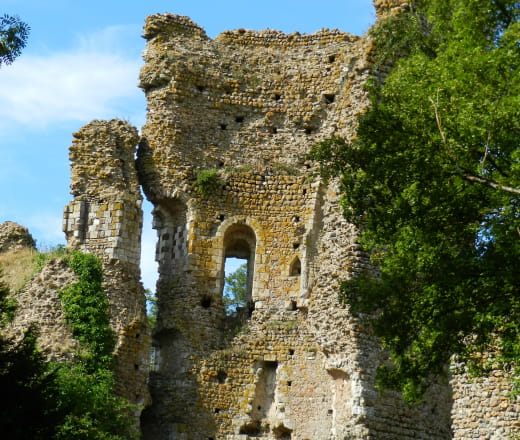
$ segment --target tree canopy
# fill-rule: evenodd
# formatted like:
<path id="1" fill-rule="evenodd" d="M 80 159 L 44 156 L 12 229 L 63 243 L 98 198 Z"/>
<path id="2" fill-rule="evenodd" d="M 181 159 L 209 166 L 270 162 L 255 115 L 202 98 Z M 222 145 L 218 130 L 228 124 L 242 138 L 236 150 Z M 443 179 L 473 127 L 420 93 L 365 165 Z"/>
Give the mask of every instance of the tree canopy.
<path id="1" fill-rule="evenodd" d="M 482 353 L 493 353 L 495 365 L 520 375 L 520 36 L 520 2 L 511 0 L 415 0 L 402 15 L 385 18 L 373 31 L 375 62 L 369 85 L 370 106 L 360 119 L 356 137 L 352 140 L 330 139 L 317 145 L 311 155 L 321 162 L 324 177 L 340 176 L 343 209 L 346 217 L 360 228 L 361 240 L 379 270 L 377 276 L 367 274 L 343 284 L 341 294 L 358 316 L 371 315 L 374 331 L 391 354 L 393 365 L 380 368 L 378 377 L 382 385 L 401 389 L 408 400 L 418 399 L 433 377 L 446 374 L 446 366 L 454 356 L 478 373 L 486 367 Z"/>
<path id="2" fill-rule="evenodd" d="M 0 68 L 2 64 L 9 65 L 20 55 L 22 50 L 26 45 L 30 29 L 28 25 L 20 20 L 17 16 L 12 16 L 5 14 L 0 18 Z"/>

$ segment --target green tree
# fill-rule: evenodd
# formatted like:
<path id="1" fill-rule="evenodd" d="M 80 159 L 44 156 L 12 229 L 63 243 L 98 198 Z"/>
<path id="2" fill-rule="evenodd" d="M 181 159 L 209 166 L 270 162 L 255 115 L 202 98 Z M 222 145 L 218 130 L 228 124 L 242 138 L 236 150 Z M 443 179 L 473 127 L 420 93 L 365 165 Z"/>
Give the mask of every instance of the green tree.
<path id="1" fill-rule="evenodd" d="M 227 315 L 236 315 L 238 310 L 246 305 L 247 275 L 247 263 L 244 263 L 236 269 L 236 270 L 225 277 L 225 283 L 223 300 Z"/>
<path id="2" fill-rule="evenodd" d="M 52 369 L 45 361 L 44 357 L 37 349 L 37 332 L 31 327 L 18 342 L 0 334 L 0 387 L 3 397 L 0 402 L 0 430 L 5 438 L 45 440 L 52 437 L 57 418 L 52 416 L 51 412 L 54 406 L 54 401 L 50 392 L 55 375 Z M 10 291 L 5 284 L 0 281 L 0 330 L 4 329 L 6 324 L 12 319 L 15 308 L 14 302 L 8 297 Z"/>
<path id="3" fill-rule="evenodd" d="M 115 395 L 113 373 L 109 370 L 100 368 L 92 373 L 90 363 L 81 360 L 74 363 L 61 363 L 56 365 L 57 375 L 52 392 L 55 407 L 51 414 L 56 414 L 58 418 L 53 439 L 58 440 L 129 440 L 138 438 L 137 430 L 131 418 L 132 407 L 122 398 Z"/>
<path id="4" fill-rule="evenodd" d="M 0 19 L 0 68 L 2 64 L 9 65 L 20 55 L 22 50 L 25 46 L 29 35 L 30 27 L 16 16 L 12 16 L 5 14 Z"/>
<path id="5" fill-rule="evenodd" d="M 109 326 L 108 302 L 102 287 L 102 270 L 100 260 L 91 255 L 74 252 L 64 256 L 65 260 L 78 276 L 78 281 L 68 286 L 61 294 L 63 308 L 72 331 L 81 346 L 73 360 L 65 362 L 47 362 L 44 355 L 37 349 L 37 332 L 31 327 L 20 341 L 11 340 L 0 334 L 0 385 L 3 397 L 0 403 L 0 431 L 5 438 L 24 440 L 129 440 L 139 438 L 132 415 L 133 407 L 124 399 L 114 394 L 113 351 L 115 342 L 114 333 Z M 16 306 L 10 297 L 8 287 L 0 282 L 0 331 L 13 317 Z M 45 258 L 39 258 L 38 264 Z"/>
<path id="6" fill-rule="evenodd" d="M 149 289 L 145 289 L 145 293 L 147 312 L 148 322 L 151 329 L 155 327 L 157 320 L 158 310 L 157 299 L 154 293 Z"/>
<path id="7" fill-rule="evenodd" d="M 416 0 L 402 16 L 386 18 L 371 32 L 375 42 L 375 67 L 368 88 L 371 97 L 370 106 L 360 120 L 356 139 L 350 142 L 340 139 L 332 139 L 315 146 L 312 156 L 321 161 L 324 178 L 339 174 L 342 188 L 342 204 L 346 217 L 360 228 L 362 242 L 380 271 L 376 277 L 368 273 L 342 285 L 342 295 L 356 315 L 372 314 L 373 328 L 391 354 L 393 365 L 379 368 L 379 384 L 403 390 L 408 401 L 417 400 L 433 378 L 446 374 L 446 366 L 453 356 L 463 361 L 475 372 L 483 373 L 482 352 L 495 352 L 494 362 L 520 376 L 520 78 L 520 2 L 511 0 Z M 386 77 L 381 71 L 392 67 Z"/>

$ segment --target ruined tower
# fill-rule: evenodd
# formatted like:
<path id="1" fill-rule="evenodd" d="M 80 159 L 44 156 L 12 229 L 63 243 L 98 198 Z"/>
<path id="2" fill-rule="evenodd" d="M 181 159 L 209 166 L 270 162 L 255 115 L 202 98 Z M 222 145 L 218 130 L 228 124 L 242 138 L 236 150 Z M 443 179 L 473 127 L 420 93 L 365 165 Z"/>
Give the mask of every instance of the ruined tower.
<path id="1" fill-rule="evenodd" d="M 104 265 L 106 290 L 111 303 L 114 328 L 118 334 L 117 359 L 118 391 L 144 407 L 141 422 L 144 440 L 256 440 L 425 439 L 508 438 L 520 407 L 507 399 L 508 384 L 499 373 L 475 385 L 464 375 L 455 376 L 451 383 L 434 386 L 421 406 L 410 409 L 391 391 L 380 396 L 374 387 L 376 366 L 385 358 L 376 340 L 338 298 L 339 283 L 370 267 L 368 258 L 357 242 L 357 230 L 342 218 L 338 182 L 323 183 L 317 176 L 316 164 L 306 158 L 315 142 L 336 136 L 346 138 L 354 137 L 357 117 L 366 110 L 367 97 L 363 87 L 370 70 L 371 41 L 336 30 L 322 30 L 311 35 L 238 29 L 211 39 L 189 18 L 170 14 L 148 16 L 143 34 L 147 41 L 140 81 L 148 102 L 147 121 L 139 138 L 136 129 L 121 121 L 94 121 L 75 133 L 71 150 L 73 200 L 65 209 L 64 228 L 69 246 L 99 255 Z M 156 256 L 159 266 L 157 324 L 151 336 L 146 321 L 143 290 L 139 280 L 139 259 L 142 216 L 140 187 L 152 204 L 157 240 Z M 223 298 L 225 264 L 229 258 L 240 258 L 247 264 L 246 300 L 234 311 L 226 308 Z M 375 0 L 377 15 L 394 14 L 408 6 L 404 0 Z M 477 406 L 479 417 L 471 416 Z"/>
<path id="2" fill-rule="evenodd" d="M 146 381 L 148 374 L 149 350 L 149 330 L 147 324 L 144 293 L 140 278 L 140 247 L 142 220 L 142 198 L 135 168 L 135 152 L 139 137 L 136 129 L 125 122 L 113 120 L 109 121 L 93 121 L 74 133 L 73 144 L 70 148 L 71 172 L 71 192 L 74 198 L 65 208 L 63 225 L 68 247 L 95 254 L 102 260 L 104 275 L 103 287 L 109 299 L 112 319 L 111 324 L 117 335 L 116 360 L 117 391 L 135 404 L 144 404 L 148 399 Z"/>
<path id="3" fill-rule="evenodd" d="M 157 287 L 159 315 L 153 338 L 154 361 L 150 381 L 153 405 L 144 411 L 142 420 L 144 439 L 359 439 L 399 433 L 399 438 L 443 439 L 449 437 L 449 405 L 444 404 L 442 391 L 428 404 L 428 415 L 406 409 L 395 396 L 378 397 L 373 385 L 376 361 L 380 354 L 375 344 L 338 299 L 338 282 L 366 268 L 369 261 L 356 242 L 356 230 L 341 217 L 335 184 L 326 185 L 317 178 L 315 165 L 306 159 L 312 144 L 332 136 L 352 137 L 357 117 L 364 109 L 367 101 L 363 87 L 369 69 L 367 40 L 336 30 L 322 30 L 312 35 L 286 34 L 275 31 L 226 31 L 214 40 L 188 18 L 167 14 L 148 17 L 144 33 L 147 43 L 140 85 L 145 92 L 149 109 L 138 152 L 138 172 L 145 194 L 154 206 L 154 225 L 158 235 L 157 255 L 160 276 Z M 236 316 L 227 316 L 222 297 L 225 261 L 232 256 L 247 261 L 248 301 Z"/>

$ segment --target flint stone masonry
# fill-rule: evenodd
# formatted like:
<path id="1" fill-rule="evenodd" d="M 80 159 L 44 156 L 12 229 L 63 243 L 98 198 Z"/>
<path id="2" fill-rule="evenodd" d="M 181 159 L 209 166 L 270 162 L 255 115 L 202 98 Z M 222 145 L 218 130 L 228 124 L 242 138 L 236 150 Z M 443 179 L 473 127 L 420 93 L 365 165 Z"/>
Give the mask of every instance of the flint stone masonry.
<path id="1" fill-rule="evenodd" d="M 6 252 L 12 250 L 17 250 L 25 248 L 35 248 L 36 244 L 32 236 L 26 227 L 20 225 L 14 222 L 8 221 L 0 224 L 0 253 Z"/>
<path id="2" fill-rule="evenodd" d="M 117 388 L 120 394 L 141 405 L 149 400 L 146 382 L 148 373 L 150 333 L 147 323 L 144 292 L 140 279 L 140 245 L 142 222 L 142 198 L 135 168 L 134 156 L 139 137 L 136 129 L 124 121 L 113 120 L 109 121 L 93 121 L 76 132 L 70 150 L 71 172 L 71 192 L 74 198 L 65 208 L 63 225 L 68 247 L 97 255 L 103 262 L 104 279 L 103 286 L 110 302 L 112 320 L 111 325 L 119 337 L 115 353 L 116 359 Z"/>
<path id="3" fill-rule="evenodd" d="M 116 354 L 119 393 L 146 407 L 140 416 L 143 440 L 344 440 L 479 439 L 508 440 L 520 434 L 519 401 L 510 398 L 511 385 L 505 372 L 498 370 L 481 379 L 471 379 L 459 365 L 448 382 L 439 382 L 428 391 L 422 405 L 409 409 L 395 393 L 379 394 L 374 387 L 376 367 L 387 358 L 369 329 L 352 317 L 347 306 L 338 300 L 339 282 L 373 267 L 357 241 L 357 231 L 340 215 L 338 182 L 324 183 L 316 178 L 316 165 L 305 158 L 315 142 L 333 136 L 354 137 L 357 118 L 366 109 L 367 97 L 363 88 L 371 66 L 371 40 L 336 30 L 323 29 L 311 35 L 240 29 L 223 33 L 212 41 L 190 18 L 169 14 L 148 16 L 144 30 L 147 43 L 139 82 L 148 100 L 147 121 L 139 138 L 136 129 L 121 121 L 93 121 L 75 133 L 70 151 L 73 199 L 64 210 L 64 229 L 69 247 L 98 255 L 103 261 L 106 291 L 111 303 L 112 325 L 119 336 Z M 153 225 L 157 232 L 156 258 L 159 266 L 157 323 L 151 338 L 147 325 L 139 265 L 142 218 L 140 186 L 154 206 Z M 55 263 L 42 273 L 50 294 L 38 289 L 38 278 L 28 285 L 22 311 L 28 323 L 42 313 L 49 332 L 49 351 L 55 337 L 74 343 L 61 323 L 55 291 L 72 275 Z M 247 303 L 233 316 L 227 316 L 222 297 L 225 261 L 232 256 L 247 260 Z M 378 19 L 409 7 L 403 0 L 374 0 Z M 196 184 L 202 170 L 214 177 L 207 186 Z"/>
<path id="4" fill-rule="evenodd" d="M 14 319 L 9 328 L 9 334 L 17 338 L 21 338 L 28 327 L 33 325 L 39 330 L 39 348 L 50 360 L 69 360 L 73 357 L 73 353 L 79 349 L 79 344 L 73 337 L 62 308 L 59 294 L 60 290 L 77 281 L 77 277 L 64 262 L 58 259 L 48 262 L 37 275 L 30 280 L 21 292 L 17 292 L 13 296 L 17 303 L 17 307 Z"/>
<path id="5" fill-rule="evenodd" d="M 507 372 L 499 369 L 492 371 L 485 377 L 473 377 L 463 369 L 454 374 L 450 383 L 453 391 L 452 429 L 454 439 L 482 439 L 497 440 L 518 438 L 520 431 L 520 396 L 512 397 L 511 375 Z M 457 365 L 459 371 L 461 366 Z"/>
<path id="6" fill-rule="evenodd" d="M 371 61 L 371 41 L 338 31 L 325 29 L 311 35 L 285 34 L 269 30 L 258 32 L 243 29 L 225 32 L 213 40 L 188 18 L 167 14 L 148 17 L 143 35 L 147 40 L 140 85 L 148 97 L 148 120 L 142 131 L 137 164 L 144 192 L 154 205 L 154 225 L 158 234 L 157 257 L 160 275 L 157 287 L 159 314 L 153 340 L 155 359 L 150 381 L 153 404 L 142 413 L 144 439 L 367 439 L 388 439 L 507 438 L 518 431 L 516 403 L 503 397 L 512 386 L 501 376 L 499 386 L 484 391 L 468 384 L 465 375 L 453 375 L 450 385 L 439 383 L 428 392 L 423 405 L 410 410 L 392 392 L 380 396 L 374 388 L 375 368 L 385 358 L 376 341 L 337 299 L 339 282 L 371 266 L 356 240 L 357 233 L 340 215 L 336 182 L 326 186 L 314 177 L 315 165 L 305 159 L 313 143 L 332 136 L 353 137 L 357 116 L 363 112 L 367 102 L 363 87 Z M 250 298 L 238 322 L 230 322 L 222 303 L 223 274 L 225 258 L 247 254 Z M 203 195 L 195 182 L 200 170 L 215 170 L 221 178 Z M 375 1 L 378 18 L 408 8 L 406 1 Z M 453 402 L 452 390 L 467 392 L 469 398 Z M 467 407 L 481 406 L 478 421 Z M 295 261 L 300 270 L 293 274 Z"/>
<path id="7" fill-rule="evenodd" d="M 409 6 L 409 2 L 405 0 L 372 0 L 376 11 L 376 16 L 379 18 L 383 18 L 387 15 L 396 15 L 405 10 L 408 10 Z"/>
<path id="8" fill-rule="evenodd" d="M 148 17 L 143 34 L 147 40 L 140 85 L 147 95 L 149 112 L 139 145 L 137 166 L 144 192 L 154 205 L 154 225 L 158 234 L 157 257 L 160 275 L 157 287 L 159 312 L 153 340 L 155 362 L 149 379 L 153 404 L 142 413 L 144 439 L 336 439 L 397 438 L 450 439 L 450 406 L 448 386 L 439 385 L 422 408 L 408 410 L 394 394 L 379 396 L 374 387 L 375 367 L 382 356 L 376 342 L 337 299 L 339 281 L 370 267 L 367 256 L 356 242 L 357 231 L 343 219 L 338 207 L 337 184 L 325 185 L 315 177 L 316 166 L 305 158 L 313 143 L 332 136 L 352 137 L 358 115 L 364 111 L 367 102 L 363 87 L 370 65 L 370 41 L 340 31 L 324 29 L 312 35 L 286 34 L 271 30 L 261 31 L 240 30 L 224 32 L 213 41 L 187 17 L 165 14 Z M 236 319 L 226 316 L 222 300 L 225 259 L 242 255 L 248 260 L 249 302 Z M 195 182 L 200 170 L 215 170 L 220 179 L 203 193 Z"/>

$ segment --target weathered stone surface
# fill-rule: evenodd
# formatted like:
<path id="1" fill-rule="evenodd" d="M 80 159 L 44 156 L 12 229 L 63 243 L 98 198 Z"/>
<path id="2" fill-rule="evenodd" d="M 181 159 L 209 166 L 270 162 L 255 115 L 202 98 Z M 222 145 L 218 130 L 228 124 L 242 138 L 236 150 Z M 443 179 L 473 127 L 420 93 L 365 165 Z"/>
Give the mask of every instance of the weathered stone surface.
<path id="1" fill-rule="evenodd" d="M 373 0 L 374 6 L 376 10 L 376 14 L 378 18 L 388 14 L 393 15 L 399 14 L 400 12 L 409 8 L 409 1 L 403 0 Z"/>
<path id="2" fill-rule="evenodd" d="M 148 39 L 140 85 L 146 92 L 149 110 L 138 152 L 138 170 L 145 193 L 153 204 L 158 239 L 157 254 L 160 276 L 157 288 L 159 314 L 154 336 L 155 364 L 150 380 L 153 403 L 143 414 L 144 439 L 271 438 L 320 439 L 408 438 L 449 439 L 449 395 L 447 386 L 440 386 L 423 407 L 409 411 L 395 395 L 378 396 L 374 388 L 375 367 L 382 354 L 377 344 L 338 301 L 338 282 L 370 266 L 367 256 L 356 242 L 356 230 L 344 220 L 338 207 L 338 190 L 335 183 L 326 186 L 315 177 L 315 165 L 305 158 L 312 145 L 323 138 L 353 135 L 357 116 L 364 111 L 367 101 L 363 87 L 370 65 L 370 41 L 336 30 L 322 30 L 312 35 L 286 34 L 275 31 L 228 30 L 213 40 L 188 18 L 167 14 L 148 17 L 143 35 Z M 222 302 L 225 257 L 241 256 L 248 260 L 250 303 L 235 334 Z M 221 180 L 203 194 L 197 186 L 196 177 L 201 170 L 217 171 Z"/>
<path id="3" fill-rule="evenodd" d="M 148 99 L 148 114 L 134 162 L 138 131 L 122 121 L 94 121 L 77 132 L 70 150 L 73 200 L 64 210 L 64 229 L 69 247 L 97 254 L 103 260 L 106 290 L 111 303 L 112 325 L 119 335 L 117 376 L 119 391 L 134 402 L 149 404 L 141 416 L 144 440 L 347 439 L 509 439 L 520 432 L 519 403 L 507 395 L 512 390 L 506 374 L 498 370 L 483 379 L 473 380 L 463 373 L 453 373 L 450 383 L 440 383 L 430 389 L 422 405 L 409 409 L 395 393 L 378 394 L 374 386 L 376 366 L 386 358 L 377 341 L 337 298 L 339 282 L 373 267 L 357 241 L 357 231 L 340 215 L 338 182 L 324 183 L 315 178 L 316 165 L 305 158 L 315 142 L 333 136 L 354 137 L 357 117 L 366 110 L 367 100 L 363 85 L 369 73 L 372 46 L 370 40 L 327 28 L 311 35 L 285 34 L 275 31 L 228 30 L 212 41 L 203 29 L 186 17 L 161 13 L 147 18 L 144 33 L 147 43 L 139 82 Z M 146 323 L 144 294 L 138 277 L 142 215 L 139 183 L 154 207 L 154 227 L 157 231 L 156 258 L 159 264 L 158 319 L 152 341 Z M 28 287 L 21 311 L 28 322 L 46 314 L 50 351 L 54 337 L 69 340 L 52 293 L 72 275 L 51 266 L 43 273 L 45 289 L 39 291 L 37 279 Z M 233 317 L 227 316 L 222 297 L 225 261 L 230 257 L 244 258 L 248 264 L 247 304 Z M 375 0 L 377 15 L 394 14 L 408 6 L 404 0 Z M 204 187 L 196 183 L 201 171 L 211 172 L 214 178 Z M 152 403 L 148 402 L 147 382 L 150 344 L 152 356 L 149 381 Z M 34 308 L 30 303 L 30 294 L 36 299 Z M 48 296 L 41 294 L 54 284 Z"/>
<path id="4" fill-rule="evenodd" d="M 374 387 L 376 366 L 385 357 L 378 344 L 337 299 L 339 281 L 371 267 L 356 240 L 356 230 L 340 216 L 336 183 L 326 186 L 314 178 L 315 165 L 305 159 L 312 144 L 330 136 L 352 137 L 357 116 L 363 112 L 367 103 L 363 88 L 370 64 L 371 41 L 334 30 L 323 30 L 312 35 L 284 34 L 274 31 L 229 30 L 211 41 L 202 29 L 187 18 L 167 14 L 148 17 L 144 34 L 148 41 L 140 84 L 147 96 L 149 112 L 138 152 L 138 168 L 144 191 L 155 206 L 155 225 L 158 235 L 157 256 L 160 274 L 158 285 L 159 315 L 154 335 L 155 366 L 150 379 L 153 405 L 144 412 L 143 425 L 145 439 L 252 438 L 340 439 L 351 438 L 448 439 L 453 431 L 461 438 L 478 438 L 479 433 L 492 433 L 492 426 L 508 426 L 493 435 L 504 439 L 516 429 L 507 416 L 483 410 L 476 428 L 462 428 L 469 418 L 460 402 L 453 403 L 450 387 L 445 383 L 432 387 L 421 407 L 410 409 L 394 394 L 379 395 Z M 223 271 L 225 258 L 239 254 L 247 255 L 250 280 L 249 317 L 246 312 L 238 335 L 231 334 L 222 303 Z M 217 170 L 221 181 L 202 194 L 195 182 L 200 170 Z M 380 1 L 376 3 L 378 15 L 395 14 L 408 5 L 401 1 Z M 476 388 L 471 389 L 473 405 L 489 406 Z M 516 410 L 513 402 L 500 401 L 511 415 Z M 465 380 L 455 375 L 450 386 L 456 387 Z M 299 271 L 291 272 L 296 263 Z"/>
<path id="5" fill-rule="evenodd" d="M 96 254 L 103 261 L 104 279 L 103 286 L 110 302 L 112 318 L 111 324 L 118 336 L 116 355 L 117 388 L 119 393 L 138 404 L 144 404 L 148 399 L 146 381 L 148 374 L 150 335 L 147 323 L 144 292 L 140 279 L 140 245 L 142 222 L 142 198 L 136 172 L 134 155 L 139 139 L 137 129 L 120 120 L 93 121 L 74 133 L 73 144 L 70 148 L 71 172 L 71 192 L 74 198 L 64 210 L 64 229 L 68 247 Z"/>
<path id="6" fill-rule="evenodd" d="M 492 370 L 486 377 L 473 377 L 460 365 L 454 366 L 452 378 L 450 382 L 453 392 L 452 427 L 454 439 L 484 439 L 498 440 L 516 438 L 520 433 L 520 396 L 513 397 L 511 381 L 512 377 L 510 373 L 501 369 Z"/>
<path id="7" fill-rule="evenodd" d="M 51 360 L 61 360 L 70 359 L 73 354 L 79 347 L 78 342 L 74 339 L 62 309 L 59 291 L 77 281 L 77 277 L 62 260 L 56 259 L 45 264 L 41 271 L 32 278 L 22 290 L 14 295 L 17 305 L 15 318 L 9 329 L 9 333 L 20 338 L 28 326 L 34 325 L 39 334 L 39 347 Z"/>
<path id="8" fill-rule="evenodd" d="M 10 250 L 16 250 L 24 248 L 35 248 L 36 244 L 32 236 L 26 227 L 20 225 L 14 222 L 8 221 L 0 224 L 0 253 L 9 251 Z"/>

